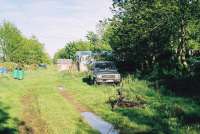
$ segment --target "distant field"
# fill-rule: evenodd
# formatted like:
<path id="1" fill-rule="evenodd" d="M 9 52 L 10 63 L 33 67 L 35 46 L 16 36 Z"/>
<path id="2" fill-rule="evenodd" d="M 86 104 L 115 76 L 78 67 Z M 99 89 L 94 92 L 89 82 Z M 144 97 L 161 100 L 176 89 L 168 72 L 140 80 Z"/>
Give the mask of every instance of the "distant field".
<path id="1" fill-rule="evenodd" d="M 53 67 L 46 70 L 39 70 L 34 72 L 26 73 L 25 79 L 21 81 L 13 80 L 10 75 L 4 76 L 0 78 L 0 133 L 19 133 L 26 134 L 24 133 L 47 134 L 93 134 L 97 132 L 89 127 L 81 118 L 80 113 L 85 110 L 94 112 L 95 113 L 111 123 L 124 134 L 144 133 L 161 134 L 169 133 L 170 134 L 196 134 L 200 133 L 200 113 L 199 115 L 200 108 L 199 104 L 193 100 L 174 96 L 172 95 L 163 95 L 163 91 L 150 89 L 147 82 L 138 80 L 134 78 L 127 78 L 124 82 L 124 88 L 129 89 L 129 97 L 135 99 L 136 95 L 143 98 L 147 102 L 144 108 L 125 109 L 119 108 L 112 111 L 110 105 L 107 103 L 109 96 L 115 95 L 117 87 L 110 85 L 88 85 L 86 81 L 86 74 L 74 73 L 59 73 Z M 60 91 L 59 87 L 63 87 L 63 92 Z"/>

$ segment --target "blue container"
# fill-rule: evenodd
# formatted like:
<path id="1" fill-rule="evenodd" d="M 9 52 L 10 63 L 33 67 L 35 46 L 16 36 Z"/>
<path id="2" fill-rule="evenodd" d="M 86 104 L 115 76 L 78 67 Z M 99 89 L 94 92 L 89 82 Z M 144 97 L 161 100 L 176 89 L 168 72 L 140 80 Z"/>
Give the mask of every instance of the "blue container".
<path id="1" fill-rule="evenodd" d="M 0 67 L 0 74 L 6 74 L 7 72 L 7 68 L 3 67 Z"/>
<path id="2" fill-rule="evenodd" d="M 3 69 L 4 68 L 0 67 L 0 74 L 3 74 Z"/>
<path id="3" fill-rule="evenodd" d="M 2 71 L 4 75 L 5 74 L 7 73 L 7 68 L 3 67 Z"/>

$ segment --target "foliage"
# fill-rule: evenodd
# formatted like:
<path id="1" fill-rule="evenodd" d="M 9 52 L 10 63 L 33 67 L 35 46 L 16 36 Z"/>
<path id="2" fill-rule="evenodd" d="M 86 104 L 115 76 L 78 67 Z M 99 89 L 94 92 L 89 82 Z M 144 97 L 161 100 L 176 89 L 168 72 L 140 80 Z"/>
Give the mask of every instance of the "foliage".
<path id="1" fill-rule="evenodd" d="M 77 51 L 90 51 L 92 48 L 91 44 L 89 42 L 83 41 L 79 40 L 81 41 L 76 41 L 68 43 L 65 48 L 65 53 L 67 54 L 67 58 L 70 59 L 71 59 L 75 60 L 76 56 L 75 58 L 76 55 L 75 55 Z"/>
<path id="2" fill-rule="evenodd" d="M 21 43 L 21 44 L 13 53 L 14 56 L 13 57 L 12 61 L 14 61 L 18 63 L 25 64 L 33 64 L 46 63 L 50 62 L 48 60 L 47 54 L 43 52 L 45 51 L 44 50 L 43 45 L 34 38 L 30 39 L 24 39 Z"/>
<path id="3" fill-rule="evenodd" d="M 38 65 L 36 64 L 33 64 L 29 65 L 23 65 L 22 68 L 26 71 L 34 71 L 38 69 Z"/>
<path id="4" fill-rule="evenodd" d="M 9 71 L 13 71 L 17 66 L 17 64 L 12 62 L 2 62 L 4 63 L 0 63 L 0 67 L 4 67 Z"/>
<path id="5" fill-rule="evenodd" d="M 20 45 L 21 41 L 23 38 L 20 31 L 12 24 L 9 22 L 4 22 L 2 26 L 0 26 L 0 47 L 2 55 L 4 61 L 11 61 L 12 57 L 14 56 L 13 53 Z"/>
<path id="6" fill-rule="evenodd" d="M 108 21 L 106 20 L 102 20 L 104 21 L 100 21 L 97 25 L 97 32 L 89 31 L 86 36 L 87 40 L 88 41 L 77 40 L 79 41 L 73 41 L 66 44 L 65 48 L 60 49 L 54 56 L 54 63 L 56 59 L 73 59 L 73 60 L 75 59 L 75 55 L 77 51 L 91 51 L 97 53 L 99 53 L 103 51 L 107 51 L 111 52 L 112 50 L 109 44 L 108 39 L 109 41 L 108 34 L 107 30 L 109 27 L 110 26 Z"/>
<path id="7" fill-rule="evenodd" d="M 59 49 L 55 54 L 53 60 L 55 64 L 56 62 L 56 60 L 59 59 L 67 59 L 68 57 L 67 53 L 65 52 L 65 48 L 61 48 L 63 49 Z"/>
<path id="8" fill-rule="evenodd" d="M 80 40 L 78 41 L 74 41 L 66 44 L 68 45 L 64 46 L 66 47 L 61 49 L 54 55 L 54 62 L 57 59 L 71 59 L 75 60 L 75 55 L 77 51 L 91 51 L 95 52 L 106 51 L 110 51 L 111 48 L 110 47 L 108 44 L 102 43 L 101 45 L 97 44 L 99 45 L 94 45 L 87 41 L 84 41 Z"/>
<path id="9" fill-rule="evenodd" d="M 121 65 L 128 66 L 133 70 L 139 70 L 144 73 L 148 73 L 153 71 L 155 65 L 163 70 L 170 70 L 175 68 L 178 72 L 188 69 L 188 61 L 189 56 L 188 51 L 191 47 L 188 46 L 199 46 L 198 36 L 199 38 L 199 33 L 196 27 L 199 27 L 198 18 L 200 14 L 200 5 L 199 1 L 193 0 L 188 0 L 184 1 L 180 0 L 173 1 L 155 0 L 148 1 L 144 0 L 125 0 L 127 1 L 120 0 L 116 1 L 114 0 L 114 8 L 113 10 L 115 14 L 113 18 L 111 23 L 111 27 L 110 31 L 108 35 L 110 44 L 113 50 L 115 59 Z"/>
<path id="10" fill-rule="evenodd" d="M 33 36 L 32 38 L 28 39 L 22 35 L 20 31 L 12 24 L 9 22 L 4 22 L 2 26 L 0 26 L 0 46 L 1 54 L 3 61 L 19 63 L 20 64 L 33 64 L 46 63 L 50 63 L 49 57 L 47 53 L 45 52 L 44 51 L 44 46 Z"/>
<path id="11" fill-rule="evenodd" d="M 98 45 L 99 40 L 98 35 L 93 32 L 89 31 L 86 36 L 86 37 L 91 44 L 95 46 L 96 45 Z"/>

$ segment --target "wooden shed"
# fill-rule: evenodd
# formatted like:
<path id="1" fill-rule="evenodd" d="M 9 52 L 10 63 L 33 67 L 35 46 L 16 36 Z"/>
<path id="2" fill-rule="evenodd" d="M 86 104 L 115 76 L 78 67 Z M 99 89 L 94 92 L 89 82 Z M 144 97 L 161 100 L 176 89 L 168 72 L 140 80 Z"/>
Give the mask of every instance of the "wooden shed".
<path id="1" fill-rule="evenodd" d="M 61 71 L 70 71 L 71 67 L 72 69 L 73 63 L 72 59 L 58 59 L 56 63 L 57 65 L 58 70 Z"/>

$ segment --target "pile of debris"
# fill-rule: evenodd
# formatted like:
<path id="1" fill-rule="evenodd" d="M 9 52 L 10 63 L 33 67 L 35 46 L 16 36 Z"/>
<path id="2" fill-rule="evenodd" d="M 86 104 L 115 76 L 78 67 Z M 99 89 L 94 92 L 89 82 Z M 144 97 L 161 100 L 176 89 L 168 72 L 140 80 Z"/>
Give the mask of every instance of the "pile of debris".
<path id="1" fill-rule="evenodd" d="M 128 100 L 123 93 L 123 89 L 122 88 L 117 90 L 117 94 L 114 96 L 109 97 L 108 103 L 111 105 L 113 111 L 116 107 L 128 108 L 132 108 L 139 107 L 144 108 L 144 106 L 146 103 L 146 102 L 143 97 L 136 95 L 135 100 Z"/>

